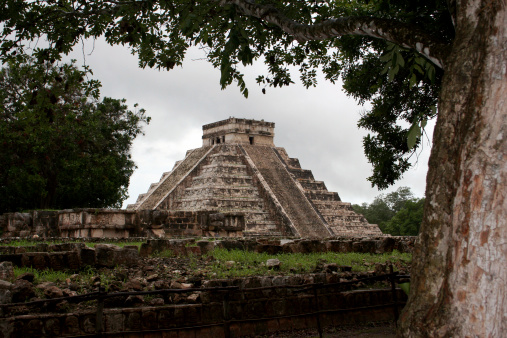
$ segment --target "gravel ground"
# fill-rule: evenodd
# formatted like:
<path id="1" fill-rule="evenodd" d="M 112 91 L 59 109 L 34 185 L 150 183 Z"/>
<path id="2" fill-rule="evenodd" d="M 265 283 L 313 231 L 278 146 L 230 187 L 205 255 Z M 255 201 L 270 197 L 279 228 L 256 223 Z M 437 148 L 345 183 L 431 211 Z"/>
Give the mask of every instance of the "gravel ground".
<path id="1" fill-rule="evenodd" d="M 329 327 L 324 329 L 323 334 L 323 338 L 350 338 L 354 337 L 365 338 L 392 338 L 396 337 L 396 328 L 393 322 L 382 322 L 380 323 L 371 323 L 362 325 L 335 327 Z M 296 330 L 279 332 L 275 334 L 262 337 L 269 338 L 288 338 L 311 337 L 320 337 L 316 328 L 311 330 Z"/>

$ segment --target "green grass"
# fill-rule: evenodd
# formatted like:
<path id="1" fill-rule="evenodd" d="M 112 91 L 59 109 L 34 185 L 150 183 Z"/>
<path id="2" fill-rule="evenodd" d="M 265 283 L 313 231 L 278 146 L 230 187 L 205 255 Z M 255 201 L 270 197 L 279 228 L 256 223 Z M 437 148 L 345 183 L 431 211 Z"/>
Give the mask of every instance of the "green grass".
<path id="1" fill-rule="evenodd" d="M 71 278 L 71 276 L 75 276 L 75 272 L 63 271 L 57 271 L 49 269 L 44 270 L 40 270 L 30 267 L 14 267 L 14 279 L 24 273 L 34 273 L 34 285 L 36 285 L 45 282 L 59 283 L 64 282 L 68 279 L 72 279 L 76 282 L 88 285 L 92 285 L 92 278 L 100 277 L 101 286 L 105 287 L 107 292 L 111 283 L 117 279 L 116 274 L 119 268 L 117 266 L 115 269 L 107 271 L 88 266 L 78 272 L 80 273 L 75 277 Z"/>
<path id="2" fill-rule="evenodd" d="M 16 278 L 20 275 L 24 273 L 34 273 L 34 284 L 38 284 L 44 282 L 51 282 L 55 283 L 64 281 L 73 274 L 63 271 L 57 271 L 49 269 L 47 270 L 38 270 L 31 267 L 14 267 L 14 278 Z"/>
<path id="3" fill-rule="evenodd" d="M 151 257 L 160 258 L 167 258 L 174 257 L 176 256 L 172 250 L 167 249 L 167 250 L 160 251 L 154 252 L 155 253 L 151 254 Z"/>
<path id="4" fill-rule="evenodd" d="M 383 254 L 351 253 L 333 253 L 335 252 L 302 254 L 297 253 L 270 255 L 266 253 L 259 253 L 237 250 L 216 249 L 208 255 L 214 256 L 215 260 L 211 266 L 211 271 L 217 278 L 240 277 L 256 275 L 270 275 L 279 274 L 308 273 L 312 272 L 319 263 L 335 263 L 342 266 L 351 266 L 353 271 L 357 272 L 361 271 L 374 270 L 374 263 L 399 262 L 409 264 L 411 260 L 411 255 L 397 252 Z M 266 260 L 276 258 L 280 260 L 281 264 L 280 270 L 274 271 L 269 269 L 265 266 Z M 234 264 L 225 265 L 229 261 L 233 261 Z"/>

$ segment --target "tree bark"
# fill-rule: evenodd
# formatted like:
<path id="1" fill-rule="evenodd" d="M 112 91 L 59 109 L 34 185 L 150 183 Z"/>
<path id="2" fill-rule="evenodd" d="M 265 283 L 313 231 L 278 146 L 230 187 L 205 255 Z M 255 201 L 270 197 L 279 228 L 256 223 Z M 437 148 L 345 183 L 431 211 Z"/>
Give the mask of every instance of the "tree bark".
<path id="1" fill-rule="evenodd" d="M 420 236 L 414 254 L 410 296 L 400 320 L 399 336 L 412 337 L 502 337 L 507 333 L 507 93 L 507 16 L 504 0 L 456 0 L 456 37 L 446 67 L 439 103 L 439 110 L 427 180 L 425 212 Z"/>

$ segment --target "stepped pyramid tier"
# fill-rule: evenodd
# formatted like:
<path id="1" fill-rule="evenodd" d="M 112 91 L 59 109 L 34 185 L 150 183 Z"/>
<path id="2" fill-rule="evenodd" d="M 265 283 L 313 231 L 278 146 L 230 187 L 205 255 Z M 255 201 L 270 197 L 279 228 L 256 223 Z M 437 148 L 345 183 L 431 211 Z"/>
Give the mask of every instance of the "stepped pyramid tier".
<path id="1" fill-rule="evenodd" d="M 137 202 L 126 208 L 137 210 L 203 211 L 219 214 L 241 215 L 245 222 L 242 236 L 293 236 L 307 238 L 323 238 L 339 236 L 378 236 L 382 234 L 377 225 L 369 224 L 363 216 L 354 212 L 350 203 L 342 202 L 337 192 L 329 192 L 323 182 L 315 180 L 311 171 L 301 168 L 298 159 L 290 158 L 284 148 L 274 146 L 274 123 L 247 119 L 231 118 L 203 126 L 203 147 L 188 151 L 184 159 L 176 163 L 172 171 L 163 174 L 160 181 L 151 185 L 147 193 L 139 195 Z"/>

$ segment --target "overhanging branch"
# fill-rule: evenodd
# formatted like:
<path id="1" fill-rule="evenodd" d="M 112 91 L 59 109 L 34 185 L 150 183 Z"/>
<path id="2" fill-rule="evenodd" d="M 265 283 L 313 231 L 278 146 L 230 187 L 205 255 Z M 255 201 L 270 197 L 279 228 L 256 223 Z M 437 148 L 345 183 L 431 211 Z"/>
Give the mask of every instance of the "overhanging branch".
<path id="1" fill-rule="evenodd" d="M 346 35 L 359 35 L 377 38 L 392 42 L 406 48 L 415 49 L 438 67 L 444 69 L 444 62 L 450 48 L 448 43 L 438 40 L 417 27 L 394 20 L 370 17 L 345 17 L 330 19 L 320 23 L 309 25 L 299 23 L 285 16 L 281 11 L 270 5 L 264 5 L 258 4 L 251 0 L 218 0 L 221 5 L 234 4 L 242 14 L 258 18 L 269 23 L 277 26 L 301 43 L 312 40 L 323 40 Z"/>

